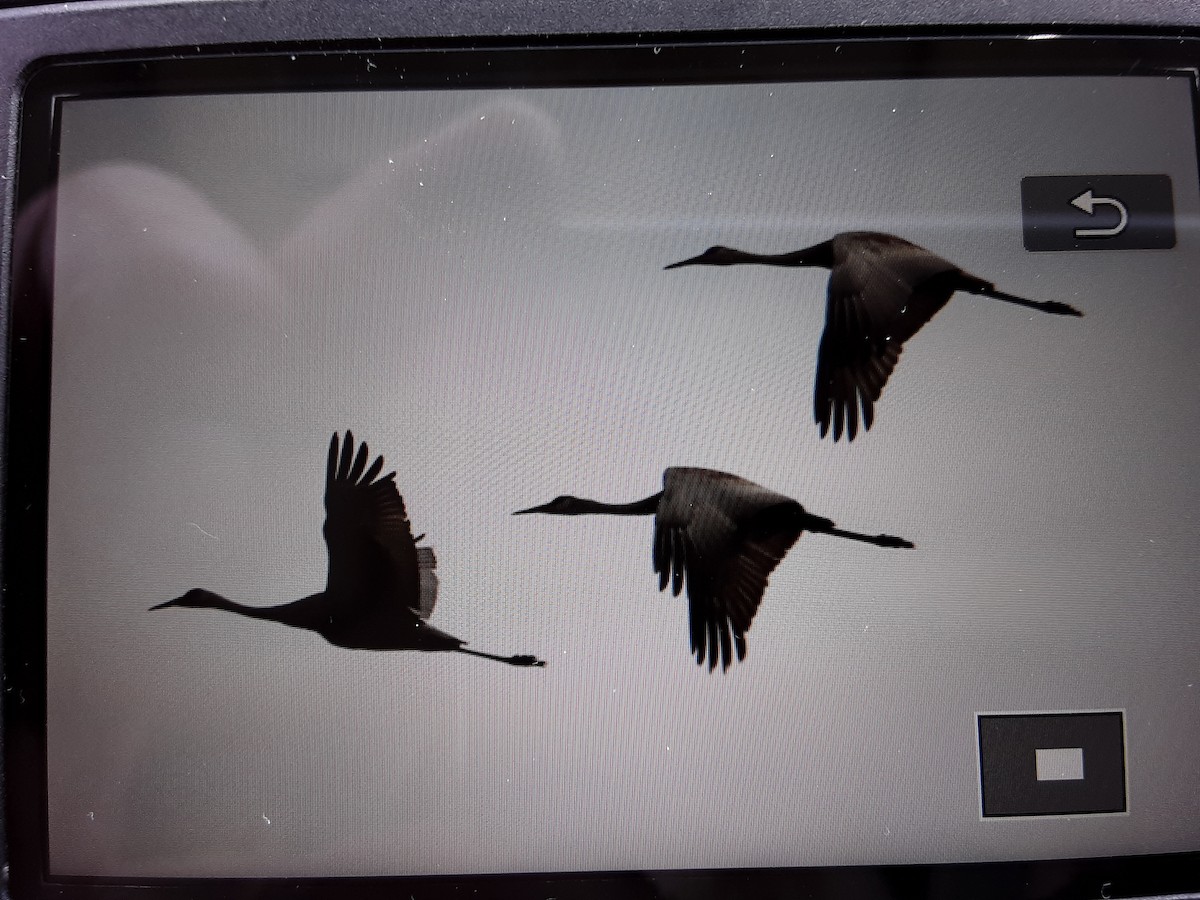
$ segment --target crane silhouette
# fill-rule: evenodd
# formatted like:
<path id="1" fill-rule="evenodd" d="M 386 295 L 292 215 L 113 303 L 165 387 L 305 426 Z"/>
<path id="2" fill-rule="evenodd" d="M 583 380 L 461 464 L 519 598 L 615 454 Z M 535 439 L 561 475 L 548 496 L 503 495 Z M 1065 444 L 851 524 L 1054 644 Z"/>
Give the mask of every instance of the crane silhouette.
<path id="1" fill-rule="evenodd" d="M 808 513 L 799 502 L 735 475 L 703 468 L 674 467 L 664 470 L 662 492 L 631 503 L 609 503 L 562 495 L 543 505 L 517 511 L 514 515 L 537 513 L 557 515 L 597 514 L 656 517 L 651 560 L 662 591 L 670 584 L 675 597 L 687 586 L 691 648 L 697 663 L 714 670 L 718 663 L 727 671 L 735 651 L 739 661 L 746 657 L 746 634 L 765 592 L 769 576 L 804 531 L 827 534 L 889 548 L 914 548 L 910 541 L 889 535 L 868 535 L 836 528 L 834 521 Z"/>
<path id="2" fill-rule="evenodd" d="M 668 265 L 666 269 L 697 265 L 726 266 L 742 264 L 758 264 L 789 267 L 822 267 L 830 270 L 824 331 L 820 340 L 814 394 L 814 417 L 823 438 L 831 429 L 836 442 L 844 432 L 851 442 L 858 432 L 860 406 L 864 431 L 874 422 L 874 406 L 898 361 L 904 344 L 943 307 L 958 290 L 1057 315 L 1082 316 L 1082 312 L 1063 302 L 1030 300 L 997 290 L 994 285 L 913 243 L 886 233 L 859 231 L 842 233 L 808 248 L 781 254 L 758 254 L 720 246 L 711 247 L 701 255 Z"/>
<path id="3" fill-rule="evenodd" d="M 384 462 L 379 455 L 367 469 L 368 445 L 359 443 L 356 454 L 353 434 L 348 430 L 340 449 L 336 432 L 330 442 L 326 474 L 324 535 L 328 551 L 328 577 L 325 591 L 285 604 L 267 607 L 246 606 L 204 589 L 191 589 L 181 597 L 150 607 L 154 610 L 170 607 L 219 609 L 318 633 L 333 645 L 349 649 L 451 651 L 520 666 L 545 666 L 544 662 L 531 655 L 502 656 L 466 648 L 465 642 L 428 624 L 437 594 L 436 559 L 432 548 L 416 546 L 424 535 L 414 538 L 402 499 L 395 484 L 395 471 L 378 478 Z"/>

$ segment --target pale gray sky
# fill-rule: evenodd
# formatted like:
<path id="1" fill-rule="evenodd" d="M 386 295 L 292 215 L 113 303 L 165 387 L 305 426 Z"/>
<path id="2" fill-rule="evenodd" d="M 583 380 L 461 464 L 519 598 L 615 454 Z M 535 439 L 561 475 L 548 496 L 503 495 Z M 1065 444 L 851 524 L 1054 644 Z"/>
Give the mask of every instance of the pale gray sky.
<path id="1" fill-rule="evenodd" d="M 690 88 L 228 96 L 66 102 L 58 217 L 49 543 L 49 792 L 52 871 L 65 875 L 325 875 L 889 863 L 1159 852 L 1195 848 L 1200 833 L 1191 786 L 1200 782 L 1200 635 L 1194 587 L 1200 568 L 1194 438 L 1200 428 L 1200 238 L 1191 98 L 1185 78 L 831 83 Z M 545 670 L 514 669 L 456 655 L 348 653 L 312 635 L 213 611 L 146 609 L 197 585 L 255 604 L 288 601 L 324 586 L 321 484 L 329 433 L 349 427 L 387 458 L 416 527 L 438 551 L 441 594 L 432 622 L 483 650 L 544 656 Z M 903 554 L 806 535 L 776 571 L 749 636 L 749 658 L 721 676 L 697 668 L 688 652 L 685 602 L 655 591 L 648 519 L 510 517 L 561 492 L 628 501 L 658 491 L 663 467 L 690 464 L 727 470 L 789 495 L 847 528 L 908 536 L 919 549 Z M 961 295 L 907 346 L 870 433 L 850 446 L 817 439 L 810 397 L 824 305 L 824 271 L 661 268 L 717 242 L 770 252 L 797 249 L 849 228 L 884 229 L 916 241 L 1013 293 L 1079 305 L 1084 320 L 1048 316 Z M 978 819 L 975 711 L 1127 709 L 1130 816 L 1005 823 Z M 1175 251 L 1028 254 L 1021 243 L 1020 178 L 1070 173 L 1169 173 L 1180 235 Z"/>

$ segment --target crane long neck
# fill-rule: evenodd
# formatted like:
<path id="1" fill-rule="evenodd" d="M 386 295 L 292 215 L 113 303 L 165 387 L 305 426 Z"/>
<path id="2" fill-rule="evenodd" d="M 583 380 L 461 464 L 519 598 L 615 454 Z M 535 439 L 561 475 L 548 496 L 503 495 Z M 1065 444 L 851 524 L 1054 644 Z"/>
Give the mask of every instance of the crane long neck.
<path id="1" fill-rule="evenodd" d="M 764 254 L 745 251 L 732 251 L 732 264 L 758 264 L 785 267 L 796 267 L 815 266 L 833 268 L 832 240 L 819 244 L 799 250 L 776 254 Z"/>
<path id="2" fill-rule="evenodd" d="M 212 598 L 212 607 L 251 618 L 281 622 L 291 625 L 290 618 L 284 612 L 287 605 L 263 607 L 246 605 L 216 595 Z"/>
<path id="3" fill-rule="evenodd" d="M 203 596 L 203 607 L 221 610 L 256 619 L 272 621 L 295 627 L 312 627 L 311 616 L 305 615 L 310 605 L 303 600 L 274 606 L 252 606 L 236 602 L 215 593 L 206 591 Z"/>
<path id="4" fill-rule="evenodd" d="M 598 514 L 635 516 L 644 515 L 653 515 L 657 512 L 658 504 L 664 493 L 660 492 L 644 499 L 628 503 L 609 503 L 583 498 L 575 498 L 570 511 L 575 514 Z"/>

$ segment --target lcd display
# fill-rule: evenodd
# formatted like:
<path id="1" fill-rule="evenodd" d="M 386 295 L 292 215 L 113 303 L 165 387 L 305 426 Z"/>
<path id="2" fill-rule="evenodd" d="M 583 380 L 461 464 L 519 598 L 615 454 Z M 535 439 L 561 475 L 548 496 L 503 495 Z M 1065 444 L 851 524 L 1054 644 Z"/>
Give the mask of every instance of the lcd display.
<path id="1" fill-rule="evenodd" d="M 533 872 L 997 861 L 1174 852 L 1200 847 L 1198 653 L 1200 354 L 1197 154 L 1189 78 L 1039 77 L 541 89 L 267 93 L 64 100 L 54 232 L 47 592 L 49 873 L 55 876 L 305 876 Z M 400 612 L 360 616 L 366 594 Z"/>

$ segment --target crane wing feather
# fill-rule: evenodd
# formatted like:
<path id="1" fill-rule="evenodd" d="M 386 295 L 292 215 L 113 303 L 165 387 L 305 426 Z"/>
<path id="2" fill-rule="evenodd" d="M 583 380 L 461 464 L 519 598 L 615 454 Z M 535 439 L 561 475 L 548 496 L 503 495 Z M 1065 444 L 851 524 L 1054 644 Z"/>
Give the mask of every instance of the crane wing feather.
<path id="1" fill-rule="evenodd" d="M 435 571 L 436 567 L 436 557 L 432 548 L 426 547 L 418 547 L 416 551 L 420 581 L 418 613 L 422 619 L 428 620 L 432 614 L 436 601 L 439 582 Z"/>
<path id="2" fill-rule="evenodd" d="M 659 591 L 665 590 L 670 580 L 670 551 L 669 542 L 672 536 L 668 528 L 655 527 L 652 553 L 653 569 L 659 576 Z"/>
<path id="3" fill-rule="evenodd" d="M 364 606 L 399 604 L 419 612 L 427 605 L 431 613 L 436 590 L 432 554 L 424 560 L 432 586 L 423 590 L 423 570 L 403 501 L 396 486 L 394 472 L 378 478 L 384 462 L 380 456 L 367 469 L 368 447 L 364 442 L 355 446 L 353 434 L 347 431 L 341 445 L 335 433 L 329 448 L 325 494 L 326 517 L 323 529 L 329 556 L 327 594 L 338 597 L 342 603 Z"/>
<path id="4" fill-rule="evenodd" d="M 799 503 L 746 480 L 728 474 L 700 469 L 669 469 L 666 478 L 666 495 L 656 522 L 653 559 L 662 591 L 670 584 L 675 595 L 687 586 L 691 650 L 698 664 L 727 669 L 734 659 L 745 659 L 746 636 L 773 571 L 799 537 L 805 513 Z"/>
<path id="5" fill-rule="evenodd" d="M 948 302 L 963 275 L 958 267 L 918 246 L 887 234 L 849 233 L 834 240 L 835 263 L 829 280 L 825 327 L 819 345 L 814 397 L 814 417 L 823 438 L 832 430 L 835 442 L 844 434 L 852 441 L 859 430 L 860 411 L 864 431 L 874 423 L 874 406 L 897 363 L 904 344 Z"/>

